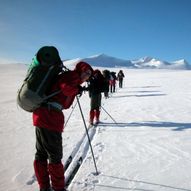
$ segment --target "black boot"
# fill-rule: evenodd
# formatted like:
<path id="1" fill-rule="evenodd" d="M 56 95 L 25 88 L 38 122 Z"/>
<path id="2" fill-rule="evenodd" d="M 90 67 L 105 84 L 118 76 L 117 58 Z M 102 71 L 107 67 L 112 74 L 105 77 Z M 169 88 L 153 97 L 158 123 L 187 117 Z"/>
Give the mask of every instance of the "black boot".
<path id="1" fill-rule="evenodd" d="M 40 191 L 54 191 L 50 188 L 46 188 L 44 189 L 40 189 Z"/>

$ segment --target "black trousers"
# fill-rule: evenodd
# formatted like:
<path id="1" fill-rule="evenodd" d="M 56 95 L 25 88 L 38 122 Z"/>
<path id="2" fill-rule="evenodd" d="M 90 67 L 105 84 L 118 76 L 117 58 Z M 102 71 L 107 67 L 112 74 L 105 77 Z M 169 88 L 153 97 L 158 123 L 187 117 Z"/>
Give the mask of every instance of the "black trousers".
<path id="1" fill-rule="evenodd" d="M 122 88 L 123 83 L 123 79 L 119 79 L 119 87 Z"/>
<path id="2" fill-rule="evenodd" d="M 62 134 L 59 132 L 49 130 L 45 128 L 42 128 L 36 127 L 36 149 L 35 160 L 37 160 L 44 161 L 48 159 L 49 161 L 49 163 L 53 163 L 55 164 L 60 163 L 63 155 L 62 146 Z"/>
<path id="3" fill-rule="evenodd" d="M 91 95 L 90 102 L 90 110 L 92 110 L 99 109 L 101 105 L 101 101 L 102 97 L 101 93 L 97 94 L 95 94 Z"/>

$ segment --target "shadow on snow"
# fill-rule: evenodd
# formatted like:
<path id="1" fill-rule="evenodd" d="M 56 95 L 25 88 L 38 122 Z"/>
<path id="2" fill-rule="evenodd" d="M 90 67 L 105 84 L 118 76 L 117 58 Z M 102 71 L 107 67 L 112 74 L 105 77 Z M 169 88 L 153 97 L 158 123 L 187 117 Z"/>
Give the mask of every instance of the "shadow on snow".
<path id="1" fill-rule="evenodd" d="M 100 183 L 96 181 L 95 183 L 81 182 L 74 182 L 74 183 L 92 186 L 96 187 L 109 188 L 111 190 L 128 190 L 145 191 L 157 191 L 162 188 L 164 188 L 172 190 L 187 191 L 191 191 L 190 189 L 183 188 L 167 185 L 156 183 L 144 181 L 140 180 L 124 178 L 122 177 L 113 176 L 101 174 L 98 176 L 100 176 L 112 179 L 128 182 L 126 183 L 129 184 L 129 182 L 140 184 L 143 184 L 139 186 L 141 187 L 142 186 L 146 187 L 147 186 L 155 186 L 156 188 L 154 189 L 140 188 L 137 186 L 132 188 L 123 186 L 108 185 L 104 184 L 100 184 Z M 160 188 L 157 188 L 158 187 Z"/>
<path id="2" fill-rule="evenodd" d="M 147 97 L 160 96 L 165 96 L 168 94 L 160 93 L 154 93 L 150 94 L 141 94 L 127 95 L 115 96 L 115 95 L 111 97 L 112 99 L 115 98 L 129 97 Z"/>
<path id="3" fill-rule="evenodd" d="M 191 128 L 191 123 L 185 123 L 171 122 L 167 122 L 151 121 L 148 121 L 144 122 L 139 122 L 123 123 L 100 123 L 101 126 L 106 126 L 119 128 L 118 127 L 122 128 L 120 127 L 141 127 L 141 126 L 157 128 L 174 128 L 171 130 L 176 131 L 180 131 Z"/>

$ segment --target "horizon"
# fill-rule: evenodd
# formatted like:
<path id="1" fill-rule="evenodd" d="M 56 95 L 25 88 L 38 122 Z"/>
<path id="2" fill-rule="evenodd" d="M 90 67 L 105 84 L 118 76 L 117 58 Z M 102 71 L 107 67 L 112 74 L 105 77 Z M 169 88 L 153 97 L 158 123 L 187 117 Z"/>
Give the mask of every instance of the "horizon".
<path id="1" fill-rule="evenodd" d="M 114 59 L 120 61 L 120 60 L 124 62 L 128 62 L 130 61 L 133 65 L 135 61 L 136 62 L 142 63 L 144 59 L 144 63 L 148 63 L 153 60 L 153 61 L 160 62 L 165 62 L 171 64 L 175 66 L 178 62 L 184 62 L 186 65 L 186 63 L 191 66 L 191 63 L 184 59 L 175 60 L 170 62 L 166 60 L 163 60 L 161 59 L 148 56 L 145 56 L 143 57 L 130 60 L 121 58 L 118 58 L 111 55 L 108 55 L 104 53 L 99 53 L 101 54 L 94 55 L 84 58 L 79 58 L 81 57 L 75 58 L 62 60 L 63 63 L 67 62 L 76 63 L 77 60 L 83 60 L 88 63 L 91 62 L 86 60 L 91 59 L 95 59 L 99 58 L 100 60 L 100 57 L 104 56 L 106 58 L 102 58 L 105 63 L 105 59 Z M 18 62 L 14 62 L 4 63 L 0 62 L 0 65 L 9 64 L 9 65 L 14 64 L 19 64 L 30 65 L 31 62 L 27 63 Z M 105 67 L 105 65 L 99 65 L 98 63 L 99 67 Z M 93 66 L 96 64 L 91 63 L 92 67 Z M 129 68 L 128 64 L 127 66 L 123 66 Z M 189 69 L 191 68 L 187 68 L 185 69 Z M 142 69 L 144 69 L 143 67 Z M 159 67 L 158 69 L 160 69 Z M 146 61 L 147 60 L 149 61 Z M 111 64 L 112 66 L 112 63 Z M 96 65 L 97 67 L 97 64 Z"/>
<path id="2" fill-rule="evenodd" d="M 150 57 L 169 62 L 185 59 L 190 65 L 191 61 L 190 48 L 191 50 L 191 39 L 189 38 L 191 26 L 190 20 L 191 16 L 190 7 L 191 9 L 191 1 L 187 0 L 145 0 L 141 1 L 137 0 L 104 0 L 100 1 L 92 0 L 69 0 L 57 0 L 53 1 L 49 0 L 44 3 L 43 1 L 31 0 L 26 1 L 20 0 L 14 1 L 8 0 L 0 2 L 0 41 L 1 45 L 0 50 L 0 63 L 29 63 L 32 59 L 40 47 L 47 45 L 55 46 L 58 50 L 62 59 L 86 58 L 99 54 L 105 54 L 114 57 L 126 60 L 134 60 L 145 57 Z"/>

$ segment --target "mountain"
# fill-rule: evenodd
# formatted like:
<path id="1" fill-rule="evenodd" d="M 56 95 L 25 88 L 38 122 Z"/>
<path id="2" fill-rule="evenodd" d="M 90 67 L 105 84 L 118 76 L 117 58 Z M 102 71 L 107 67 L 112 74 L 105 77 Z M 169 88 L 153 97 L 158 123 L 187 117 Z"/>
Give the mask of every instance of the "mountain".
<path id="1" fill-rule="evenodd" d="M 182 67 L 182 69 L 189 69 L 190 70 L 191 69 L 191 65 L 184 59 L 180 59 L 182 60 L 175 61 L 172 63 L 174 66 L 175 68 L 176 66 L 180 68 Z"/>
<path id="2" fill-rule="evenodd" d="M 132 61 L 132 62 L 136 68 L 145 68 L 162 69 L 191 69 L 191 65 L 189 65 L 189 63 L 185 60 L 184 59 L 172 62 L 163 61 L 150 57 L 143 57 L 145 58 L 140 58 L 142 59 Z"/>
<path id="3" fill-rule="evenodd" d="M 64 63 L 67 67 L 67 65 L 75 64 L 80 61 L 84 61 L 90 64 L 95 67 L 122 67 L 138 69 L 176 69 L 189 70 L 191 69 L 191 65 L 185 60 L 184 59 L 172 62 L 163 61 L 161 60 L 150 57 L 144 57 L 139 59 L 133 60 L 126 60 L 110 56 L 109 56 L 105 54 L 98 54 L 100 55 L 95 55 L 90 57 L 84 58 L 79 58 L 71 60 L 64 61 Z"/>
<path id="4" fill-rule="evenodd" d="M 88 58 L 84 58 L 83 61 L 90 63 L 94 66 L 98 66 L 111 67 L 125 67 L 134 68 L 134 67 L 133 63 L 129 60 L 125 60 L 109 56 L 108 56 L 105 54 L 102 54 L 94 56 Z"/>

